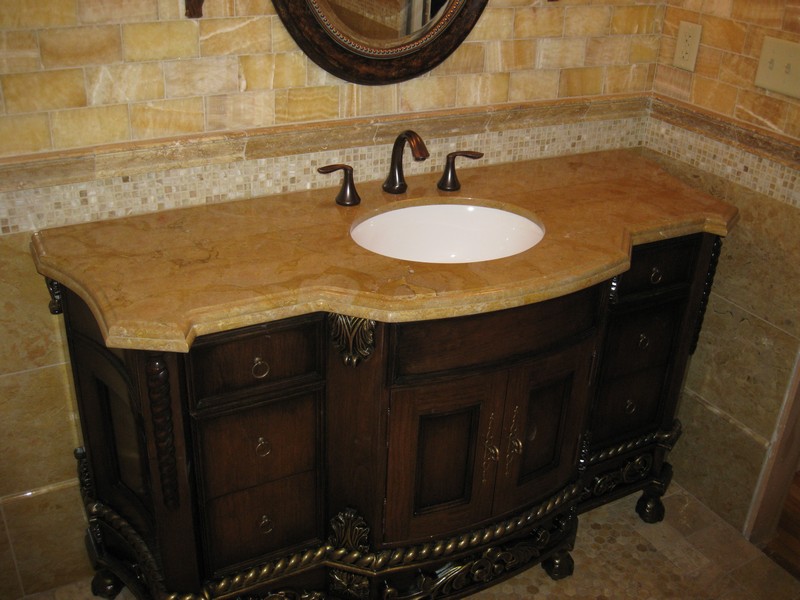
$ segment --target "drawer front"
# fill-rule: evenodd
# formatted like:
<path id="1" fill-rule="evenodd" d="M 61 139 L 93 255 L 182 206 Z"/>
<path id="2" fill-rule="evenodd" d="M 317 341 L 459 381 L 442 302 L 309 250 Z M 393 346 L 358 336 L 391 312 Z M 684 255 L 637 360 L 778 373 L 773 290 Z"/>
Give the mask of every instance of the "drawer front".
<path id="1" fill-rule="evenodd" d="M 663 393 L 664 382 L 668 366 L 663 365 L 607 381 L 600 388 L 594 408 L 590 426 L 592 446 L 598 448 L 622 439 L 630 439 L 657 428 L 659 424 L 660 403 Z"/>
<path id="2" fill-rule="evenodd" d="M 631 260 L 631 269 L 620 275 L 617 289 L 619 296 L 664 290 L 677 285 L 688 285 L 692 277 L 696 255 L 701 237 L 697 235 L 640 245 L 633 248 Z"/>
<path id="3" fill-rule="evenodd" d="M 201 469 L 205 498 L 213 498 L 315 468 L 317 457 L 317 417 L 321 412 L 321 392 L 312 392 L 300 395 L 278 399 L 251 409 L 240 410 L 234 413 L 198 420 Z"/>
<path id="4" fill-rule="evenodd" d="M 524 356 L 585 333 L 595 326 L 599 317 L 600 295 L 604 287 L 596 286 L 563 297 L 517 308 L 465 317 L 397 324 L 393 326 L 394 361 L 392 366 L 393 380 L 456 369 L 501 362 L 511 358 Z"/>
<path id="5" fill-rule="evenodd" d="M 301 545 L 318 543 L 322 539 L 323 529 L 314 472 L 307 472 L 215 499 L 206 507 L 207 527 L 207 553 L 211 569 L 216 572 L 240 565 L 246 561 L 255 562 L 272 553 Z"/>
<path id="6" fill-rule="evenodd" d="M 605 369 L 604 376 L 613 377 L 667 363 L 681 320 L 683 303 L 679 301 L 623 314 L 614 313 L 611 318 L 606 338 L 604 360 Z"/>
<path id="7" fill-rule="evenodd" d="M 195 404 L 199 407 L 227 402 L 231 394 L 264 390 L 295 380 L 322 376 L 322 356 L 320 342 L 322 335 L 322 320 L 301 318 L 247 329 L 234 333 L 207 336 L 197 340 L 189 354 L 189 366 Z"/>

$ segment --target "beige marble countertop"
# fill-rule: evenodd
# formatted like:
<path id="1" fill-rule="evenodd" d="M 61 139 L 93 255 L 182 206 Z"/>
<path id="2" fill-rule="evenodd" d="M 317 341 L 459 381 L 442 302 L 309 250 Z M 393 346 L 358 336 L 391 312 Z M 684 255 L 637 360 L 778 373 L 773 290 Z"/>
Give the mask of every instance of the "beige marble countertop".
<path id="1" fill-rule="evenodd" d="M 335 205 L 336 188 L 244 200 L 44 230 L 33 234 L 32 251 L 37 270 L 79 294 L 92 310 L 109 347 L 186 352 L 196 336 L 321 310 L 389 322 L 434 319 L 515 307 L 567 294 L 607 279 L 628 269 L 631 245 L 704 231 L 725 236 L 737 219 L 737 209 L 683 183 L 634 151 L 610 151 L 460 170 L 461 191 L 446 193 L 435 188 L 440 173 L 407 177 L 410 189 L 400 197 L 383 193 L 380 180 L 356 183 L 363 202 L 354 208 Z M 387 258 L 360 248 L 349 236 L 350 227 L 375 213 L 422 198 L 453 201 L 466 198 L 530 215 L 546 229 L 543 241 L 529 250 L 513 257 L 468 264 L 428 264 Z"/>

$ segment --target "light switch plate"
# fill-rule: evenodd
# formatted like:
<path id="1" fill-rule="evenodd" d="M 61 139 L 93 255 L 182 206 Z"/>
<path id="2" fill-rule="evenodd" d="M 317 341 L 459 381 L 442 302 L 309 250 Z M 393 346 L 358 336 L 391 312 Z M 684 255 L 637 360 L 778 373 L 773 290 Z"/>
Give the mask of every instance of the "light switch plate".
<path id="1" fill-rule="evenodd" d="M 690 71 L 694 71 L 699 48 L 702 29 L 701 25 L 684 21 L 680 21 L 673 63 L 674 66 Z"/>
<path id="2" fill-rule="evenodd" d="M 758 68 L 755 79 L 755 84 L 760 87 L 800 99 L 800 43 L 796 43 L 785 40 L 765 36 Z"/>

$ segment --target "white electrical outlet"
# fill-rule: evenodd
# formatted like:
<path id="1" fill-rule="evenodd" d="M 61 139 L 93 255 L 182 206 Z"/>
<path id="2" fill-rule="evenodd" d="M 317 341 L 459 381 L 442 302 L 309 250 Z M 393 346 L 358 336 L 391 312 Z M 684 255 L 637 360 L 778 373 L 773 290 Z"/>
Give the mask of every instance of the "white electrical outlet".
<path id="1" fill-rule="evenodd" d="M 699 24 L 688 22 L 680 21 L 675 52 L 673 60 L 673 65 L 685 70 L 694 71 L 699 47 L 702 28 Z"/>
<path id="2" fill-rule="evenodd" d="M 762 48 L 760 60 L 754 83 L 760 87 L 800 99 L 800 43 L 796 43 L 766 36 Z"/>

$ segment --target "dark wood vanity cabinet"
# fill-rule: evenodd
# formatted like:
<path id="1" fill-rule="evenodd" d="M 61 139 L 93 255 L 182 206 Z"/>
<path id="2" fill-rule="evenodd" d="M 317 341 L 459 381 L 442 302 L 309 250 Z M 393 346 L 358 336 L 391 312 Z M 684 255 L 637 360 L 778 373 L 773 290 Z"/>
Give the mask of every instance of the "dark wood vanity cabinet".
<path id="1" fill-rule="evenodd" d="M 61 292 L 85 446 L 76 451 L 89 526 L 86 541 L 98 572 L 94 592 L 111 598 L 125 584 L 141 599 L 266 597 L 329 598 L 415 598 L 467 594 L 539 562 L 555 579 L 570 574 L 579 513 L 626 494 L 643 491 L 637 510 L 647 522 L 664 516 L 660 499 L 672 475 L 665 457 L 681 432 L 674 417 L 688 359 L 699 331 L 719 249 L 718 237 L 700 234 L 634 247 L 630 270 L 607 282 L 551 300 L 511 309 L 463 317 L 390 324 L 322 312 L 197 338 L 188 353 L 108 349 L 86 304 L 68 289 Z"/>
<path id="2" fill-rule="evenodd" d="M 671 479 L 671 466 L 665 461 L 666 455 L 680 436 L 681 427 L 675 416 L 689 357 L 697 340 L 720 249 L 719 237 L 706 234 L 698 234 L 633 247 L 630 269 L 613 280 L 598 376 L 597 390 L 589 423 L 589 451 L 586 493 L 581 507 L 585 510 L 639 490 L 645 490 L 636 510 L 645 521 L 654 522 L 663 519 L 664 509 L 660 499 Z"/>

